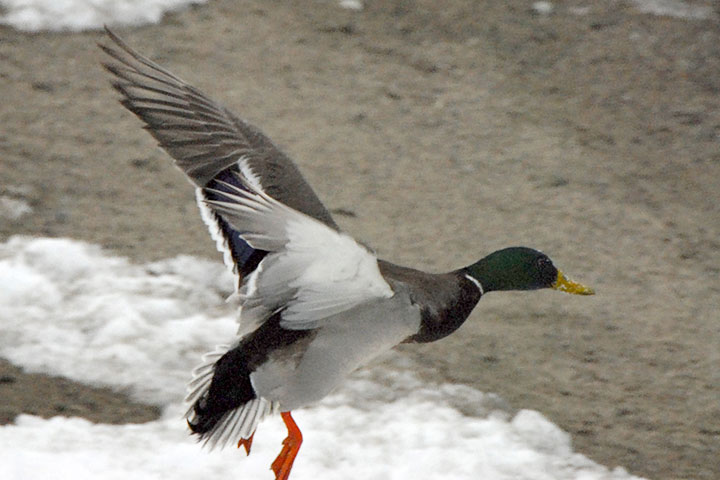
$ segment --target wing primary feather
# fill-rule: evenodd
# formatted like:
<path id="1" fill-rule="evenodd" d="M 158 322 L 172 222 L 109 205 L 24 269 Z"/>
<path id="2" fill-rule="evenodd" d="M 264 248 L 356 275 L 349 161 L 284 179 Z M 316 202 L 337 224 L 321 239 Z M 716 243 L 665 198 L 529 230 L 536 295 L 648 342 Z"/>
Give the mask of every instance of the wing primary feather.
<path id="1" fill-rule="evenodd" d="M 109 54 L 114 50 L 109 49 L 105 51 L 118 61 L 122 63 L 122 65 L 116 65 L 105 63 L 102 64 L 106 69 L 115 75 L 127 81 L 133 85 L 137 83 L 130 75 L 137 75 L 164 85 L 174 88 L 178 88 L 177 82 L 177 78 L 172 78 L 172 81 L 166 79 L 140 70 L 136 67 L 134 67 L 124 59 L 123 59 L 118 55 Z"/>
<path id="2" fill-rule="evenodd" d="M 145 84 L 141 84 L 124 79 L 125 82 L 114 81 L 111 84 L 114 88 L 124 95 L 130 96 L 128 88 L 145 91 L 168 97 L 175 98 L 179 100 L 187 101 L 185 95 L 181 93 L 174 93 L 167 89 L 162 89 Z M 105 68 L 112 67 L 107 64 L 103 64 Z"/>
<path id="3" fill-rule="evenodd" d="M 98 46 L 108 56 L 102 65 L 114 78 L 113 87 L 123 97 L 122 104 L 145 123 L 144 127 L 175 160 L 175 164 L 184 172 L 197 187 L 211 186 L 211 182 L 244 156 L 251 158 L 256 177 L 264 179 L 262 188 L 274 192 L 277 199 L 292 208 L 319 220 L 334 229 L 339 230 L 332 217 L 304 179 L 296 165 L 261 132 L 210 98 L 203 92 L 131 48 L 125 41 L 106 27 L 106 33 L 111 44 Z"/>
<path id="4" fill-rule="evenodd" d="M 151 133 L 163 131 L 176 131 L 197 132 L 202 123 L 195 121 L 188 121 L 183 123 L 175 122 L 165 122 L 157 124 L 147 124 L 142 127 L 143 128 Z M 184 158 L 183 161 L 187 161 Z"/>
<path id="5" fill-rule="evenodd" d="M 129 103 L 125 107 L 132 110 L 131 111 L 143 114 L 166 115 L 173 117 L 177 117 L 194 121 L 197 121 L 195 114 L 183 108 L 166 108 L 160 107 L 139 105 L 133 102 L 132 99 L 125 99 L 124 101 Z M 207 124 L 207 122 L 203 122 L 201 123 Z"/>
<path id="6" fill-rule="evenodd" d="M 160 142 L 161 146 L 174 147 L 185 147 L 201 145 L 207 144 L 209 135 L 204 133 L 198 132 L 198 137 L 194 138 L 178 139 L 172 139 L 165 141 Z"/>
<path id="7" fill-rule="evenodd" d="M 228 166 L 234 162 L 234 160 L 238 155 L 238 151 L 234 151 L 222 156 L 218 156 L 213 153 L 215 152 L 206 152 L 188 157 L 179 162 L 183 165 L 190 165 L 197 162 L 204 161 L 212 162 L 214 164 L 225 164 Z M 192 171 L 193 167 L 186 166 L 188 172 Z M 198 165 L 198 167 L 202 167 L 202 165 Z"/>
<path id="8" fill-rule="evenodd" d="M 179 82 L 184 83 L 181 79 L 140 54 L 135 51 L 126 44 L 120 37 L 115 34 L 106 26 L 104 28 L 106 32 L 115 43 L 134 59 L 148 67 L 161 73 Z M 125 63 L 122 59 L 115 57 L 121 62 Z M 107 49 L 102 44 L 100 48 Z"/>
<path id="9" fill-rule="evenodd" d="M 133 102 L 151 105 L 159 105 L 165 107 L 169 107 L 176 110 L 182 110 L 187 111 L 186 103 L 172 100 L 164 100 L 159 98 L 149 97 L 143 97 L 135 95 L 127 91 L 123 92 L 127 99 Z"/>

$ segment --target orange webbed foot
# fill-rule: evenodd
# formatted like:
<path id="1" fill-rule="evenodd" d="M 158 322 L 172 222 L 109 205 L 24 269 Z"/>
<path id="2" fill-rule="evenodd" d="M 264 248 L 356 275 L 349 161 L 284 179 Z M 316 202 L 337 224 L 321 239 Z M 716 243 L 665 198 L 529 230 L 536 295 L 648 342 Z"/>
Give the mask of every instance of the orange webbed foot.
<path id="1" fill-rule="evenodd" d="M 252 444 L 254 435 L 254 431 L 249 438 L 245 439 L 240 439 L 238 443 L 237 448 L 244 447 L 248 456 L 249 456 L 251 449 Z"/>
<path id="2" fill-rule="evenodd" d="M 281 412 L 281 416 L 288 430 L 288 435 L 283 441 L 283 447 L 280 453 L 270 467 L 276 475 L 276 480 L 287 480 L 289 476 L 293 463 L 297 455 L 302 442 L 302 435 L 298 427 L 292 418 L 290 412 Z"/>

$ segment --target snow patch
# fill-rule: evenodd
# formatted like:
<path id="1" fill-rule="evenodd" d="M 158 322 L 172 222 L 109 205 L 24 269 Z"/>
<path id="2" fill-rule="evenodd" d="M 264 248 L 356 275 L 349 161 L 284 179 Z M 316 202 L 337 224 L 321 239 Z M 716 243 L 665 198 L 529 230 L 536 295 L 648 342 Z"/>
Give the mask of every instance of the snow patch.
<path id="1" fill-rule="evenodd" d="M 552 13 L 554 9 L 554 5 L 550 2 L 546 1 L 537 1 L 532 4 L 532 8 L 535 13 L 542 15 L 548 15 Z"/>
<path id="2" fill-rule="evenodd" d="M 23 31 L 39 31 L 43 30 L 56 31 L 77 31 L 99 29 L 105 24 L 112 25 L 139 25 L 159 22 L 165 13 L 180 10 L 194 4 L 202 4 L 207 0 L 0 0 L 0 7 L 6 12 L 0 19 L 0 23 L 7 24 Z"/>
<path id="3" fill-rule="evenodd" d="M 28 214 L 32 213 L 32 208 L 25 200 L 12 198 L 7 196 L 0 196 L 0 219 L 4 218 L 15 221 Z"/>
<path id="4" fill-rule="evenodd" d="M 666 16 L 687 19 L 700 20 L 709 19 L 714 16 L 713 8 L 709 6 L 697 5 L 689 4 L 681 0 L 631 0 L 639 11 L 659 16 Z"/>
<path id="5" fill-rule="evenodd" d="M 340 7 L 347 9 L 358 11 L 359 11 L 363 10 L 364 6 L 362 1 L 360 0 L 340 0 L 339 3 Z"/>
<path id="6" fill-rule="evenodd" d="M 122 258 L 106 256 L 97 246 L 65 239 L 13 237 L 0 248 L 0 355 L 32 371 L 41 371 L 92 384 L 128 389 L 136 399 L 161 405 L 177 400 L 183 396 L 189 372 L 205 351 L 234 337 L 232 314 L 228 311 L 216 312 L 232 289 L 231 275 L 218 264 L 187 257 L 182 257 L 144 265 L 135 265 Z"/>

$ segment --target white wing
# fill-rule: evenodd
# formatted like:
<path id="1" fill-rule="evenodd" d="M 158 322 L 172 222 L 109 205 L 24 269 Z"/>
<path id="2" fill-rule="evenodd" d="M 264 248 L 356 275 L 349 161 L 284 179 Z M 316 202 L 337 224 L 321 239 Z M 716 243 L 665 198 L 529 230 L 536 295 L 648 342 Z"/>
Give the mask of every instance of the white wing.
<path id="1" fill-rule="evenodd" d="M 277 311 L 282 311 L 281 326 L 290 329 L 307 329 L 319 326 L 320 321 L 373 299 L 392 297 L 394 293 L 380 273 L 375 256 L 349 236 L 334 229 L 273 199 L 238 174 L 238 179 L 244 189 L 222 182 L 224 190 L 211 190 L 226 201 L 207 201 L 208 205 L 221 215 L 254 248 L 270 252 L 244 282 L 239 292 L 243 330 L 259 324 Z"/>

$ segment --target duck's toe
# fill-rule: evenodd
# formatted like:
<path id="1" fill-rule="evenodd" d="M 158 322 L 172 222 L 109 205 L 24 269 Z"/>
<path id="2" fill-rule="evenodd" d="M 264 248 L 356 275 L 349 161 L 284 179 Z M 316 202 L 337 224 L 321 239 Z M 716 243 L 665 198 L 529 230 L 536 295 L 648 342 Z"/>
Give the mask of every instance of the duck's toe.
<path id="1" fill-rule="evenodd" d="M 270 467 L 276 475 L 276 480 L 287 480 L 289 476 L 293 464 L 302 443 L 302 434 L 291 416 L 289 412 L 282 412 L 281 415 L 288 430 L 288 435 L 283 441 L 283 447 L 280 453 Z"/>
<path id="2" fill-rule="evenodd" d="M 251 434 L 249 438 L 245 439 L 244 438 L 240 439 L 238 443 L 237 448 L 244 447 L 248 456 L 250 453 L 254 435 L 254 431 L 253 434 Z"/>

